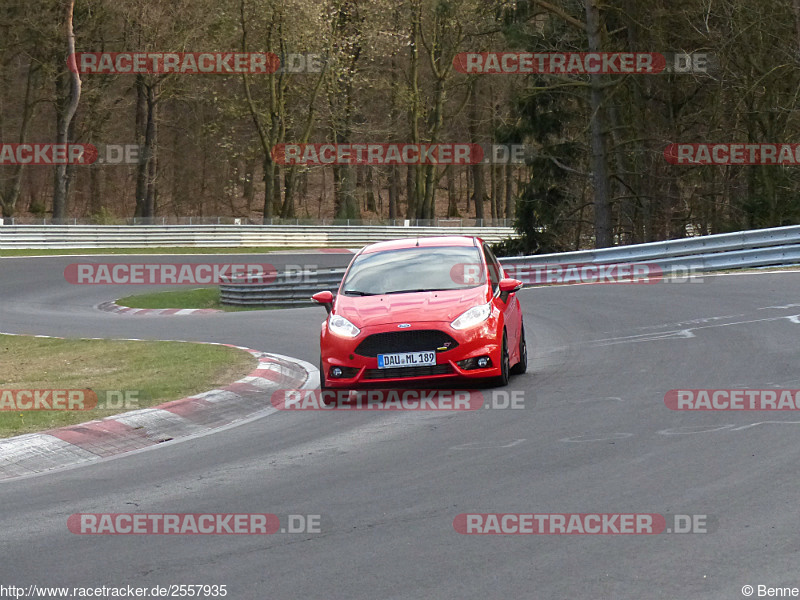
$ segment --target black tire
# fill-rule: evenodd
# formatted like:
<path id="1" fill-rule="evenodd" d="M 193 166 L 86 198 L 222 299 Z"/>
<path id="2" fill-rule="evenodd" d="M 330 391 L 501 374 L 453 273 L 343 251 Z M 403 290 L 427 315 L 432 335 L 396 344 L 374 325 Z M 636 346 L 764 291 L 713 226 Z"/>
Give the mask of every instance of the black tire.
<path id="1" fill-rule="evenodd" d="M 521 327 L 519 350 L 520 361 L 511 368 L 510 373 L 516 375 L 524 374 L 527 370 L 527 346 L 525 337 L 524 324 Z"/>
<path id="2" fill-rule="evenodd" d="M 335 398 L 333 399 L 326 399 L 324 396 L 324 392 L 330 391 L 332 389 L 326 385 L 326 381 L 324 368 L 323 363 L 321 357 L 320 360 L 319 368 L 320 374 L 320 397 L 322 398 L 322 402 L 327 406 L 333 406 L 336 402 Z"/>
<path id="3" fill-rule="evenodd" d="M 503 335 L 502 349 L 501 356 L 501 375 L 496 378 L 493 383 L 494 387 L 503 387 L 508 386 L 510 374 L 510 360 L 508 351 L 507 336 L 504 330 Z"/>
<path id="4" fill-rule="evenodd" d="M 320 380 L 320 384 L 319 386 L 322 391 L 328 389 L 326 385 L 326 380 L 323 362 L 321 357 L 319 363 Z"/>

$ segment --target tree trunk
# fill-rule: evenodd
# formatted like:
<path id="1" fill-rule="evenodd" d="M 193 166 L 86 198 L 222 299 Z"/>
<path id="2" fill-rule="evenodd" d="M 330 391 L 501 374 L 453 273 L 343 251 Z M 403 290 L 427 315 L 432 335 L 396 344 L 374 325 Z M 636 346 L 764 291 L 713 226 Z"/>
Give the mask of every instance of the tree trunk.
<path id="1" fill-rule="evenodd" d="M 373 167 L 368 165 L 364 167 L 366 171 L 365 179 L 366 193 L 366 211 L 378 213 L 374 188 L 374 180 Z"/>
<path id="2" fill-rule="evenodd" d="M 147 178 L 147 189 L 144 216 L 151 220 L 155 217 L 157 196 L 158 160 L 157 152 L 158 148 L 158 103 L 156 87 L 157 83 L 148 88 L 148 111 L 147 136 L 146 147 L 148 151 L 149 159 Z"/>
<path id="3" fill-rule="evenodd" d="M 263 221 L 266 225 L 267 220 L 273 218 L 273 203 L 275 180 L 275 164 L 270 153 L 264 155 L 263 168 L 264 172 L 263 176 L 264 186 L 263 215 Z"/>
<path id="4" fill-rule="evenodd" d="M 410 105 L 408 117 L 409 121 L 411 138 L 410 142 L 417 145 L 420 141 L 419 127 L 420 109 L 419 70 L 419 53 L 418 46 L 421 23 L 421 10 L 419 0 L 411 0 L 411 25 L 409 35 L 409 53 Z M 418 166 L 410 165 L 408 168 L 407 187 L 408 194 L 407 213 L 407 219 L 419 218 L 419 205 L 423 200 L 423 184 L 422 175 Z"/>
<path id="5" fill-rule="evenodd" d="M 296 177 L 296 167 L 286 167 L 284 174 L 284 199 L 281 211 L 281 218 L 296 218 L 295 204 L 294 201 Z"/>
<path id="6" fill-rule="evenodd" d="M 476 164 L 471 167 L 473 175 L 474 187 L 472 199 L 475 205 L 475 211 L 476 219 L 482 221 L 476 225 L 483 226 L 484 212 L 484 208 L 483 204 L 485 199 L 484 169 L 482 164 Z"/>
<path id="7" fill-rule="evenodd" d="M 2 208 L 2 216 L 8 218 L 13 217 L 16 212 L 16 207 L 21 194 L 22 180 L 25 164 L 22 163 L 15 165 L 9 182 L 5 189 L 0 189 L 0 208 Z M 26 88 L 18 140 L 20 144 L 26 143 L 34 110 L 34 104 L 31 99 L 34 73 L 38 69 L 30 59 L 26 79 Z"/>
<path id="8" fill-rule="evenodd" d="M 480 220 L 479 226 L 483 226 L 485 189 L 484 180 L 484 165 L 481 163 L 471 164 L 470 169 L 472 173 L 473 181 L 473 192 L 472 199 L 474 203 L 476 219 Z M 479 94 L 478 85 L 478 78 L 473 80 L 471 87 L 471 96 L 469 122 L 468 126 L 471 144 L 479 144 L 479 134 L 478 127 L 480 114 L 478 98 Z"/>
<path id="9" fill-rule="evenodd" d="M 352 166 L 348 165 L 341 165 L 336 172 L 338 175 L 337 188 L 339 199 L 339 210 L 336 217 L 340 219 L 360 219 L 361 217 L 358 201 L 356 194 L 356 177 Z"/>
<path id="10" fill-rule="evenodd" d="M 399 167 L 395 165 L 390 166 L 388 194 L 389 196 L 388 214 L 389 219 L 393 220 L 397 218 L 400 192 L 400 178 Z"/>
<path id="11" fill-rule="evenodd" d="M 69 129 L 79 103 L 82 83 L 77 68 L 66 73 L 60 73 L 56 78 L 57 125 L 56 144 L 65 146 L 69 141 Z M 53 214 L 54 220 L 61 220 L 67 217 L 67 164 L 56 165 L 54 177 Z M 75 38 L 73 28 L 73 16 L 75 0 L 65 0 L 64 7 L 65 24 L 67 44 L 67 57 L 73 56 L 75 52 Z"/>
<path id="12" fill-rule="evenodd" d="M 800 54 L 800 0 L 793 0 L 793 9 L 795 18 L 795 22 L 796 42 L 798 46 L 797 50 Z"/>
<path id="13" fill-rule="evenodd" d="M 156 83 L 147 84 L 143 74 L 139 74 L 136 79 L 137 101 L 136 124 L 137 136 L 137 143 L 143 148 L 142 157 L 137 166 L 136 203 L 134 216 L 149 219 L 154 218 L 157 174 L 157 160 L 156 156 L 157 140 L 157 96 Z"/>
<path id="14" fill-rule="evenodd" d="M 445 169 L 447 192 L 448 190 L 448 200 L 447 217 L 451 218 L 460 216 L 458 209 L 458 204 L 456 192 L 457 179 L 454 165 L 450 164 Z"/>
<path id="15" fill-rule="evenodd" d="M 515 199 L 513 195 L 514 171 L 514 166 L 510 163 L 505 166 L 505 219 L 515 219 Z"/>
<path id="16" fill-rule="evenodd" d="M 424 174 L 424 198 L 418 214 L 423 219 L 435 219 L 435 195 L 437 187 L 437 166 L 433 164 L 423 166 Z M 436 77 L 434 96 L 433 109 L 431 120 L 431 129 L 430 144 L 438 144 L 441 129 L 443 124 L 444 104 L 445 97 L 444 90 L 444 80 L 442 75 Z"/>
<path id="17" fill-rule="evenodd" d="M 490 205 L 490 213 L 493 223 L 498 217 L 498 186 L 497 167 L 493 164 L 489 164 L 490 176 L 490 188 L 491 192 Z"/>
<path id="18" fill-rule="evenodd" d="M 609 191 L 608 172 L 605 135 L 606 129 L 603 108 L 604 102 L 603 77 L 598 74 L 590 74 L 591 91 L 590 96 L 591 120 L 591 140 L 594 196 L 595 248 L 609 247 L 613 244 L 609 200 Z M 600 17 L 596 0 L 585 0 L 587 23 L 588 44 L 590 52 L 601 52 L 601 44 Z"/>
<path id="19" fill-rule="evenodd" d="M 406 182 L 407 202 L 406 219 L 416 219 L 416 185 L 417 179 L 415 166 L 409 164 L 406 171 Z"/>
<path id="20" fill-rule="evenodd" d="M 254 176 L 256 163 L 254 159 L 248 158 L 245 164 L 245 170 L 242 188 L 243 196 L 246 202 L 246 209 L 247 215 L 249 218 L 255 196 Z"/>

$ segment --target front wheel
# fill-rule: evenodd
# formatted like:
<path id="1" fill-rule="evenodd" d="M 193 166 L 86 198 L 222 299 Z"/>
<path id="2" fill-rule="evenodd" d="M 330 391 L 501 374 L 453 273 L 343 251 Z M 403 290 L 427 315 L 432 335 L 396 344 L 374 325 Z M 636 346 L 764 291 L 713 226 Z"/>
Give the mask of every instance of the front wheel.
<path id="1" fill-rule="evenodd" d="M 493 383 L 495 387 L 503 387 L 507 386 L 509 382 L 510 366 L 510 360 L 508 351 L 507 338 L 505 331 L 504 331 L 503 335 L 501 359 L 501 375 L 495 379 Z"/>
<path id="2" fill-rule="evenodd" d="M 520 360 L 511 370 L 511 374 L 515 375 L 524 374 L 527 370 L 527 348 L 525 336 L 524 325 L 521 328 L 520 335 L 519 354 Z"/>
<path id="3" fill-rule="evenodd" d="M 325 375 L 324 364 L 321 357 L 320 359 L 319 366 L 319 374 L 320 382 L 319 386 L 322 391 L 328 389 L 326 385 L 326 379 Z"/>
<path id="4" fill-rule="evenodd" d="M 320 392 L 320 397 L 322 398 L 322 402 L 327 406 L 333 406 L 336 402 L 335 397 L 332 399 L 327 397 L 328 395 L 324 393 L 332 389 L 326 385 L 326 377 L 325 375 L 324 364 L 321 357 L 320 359 L 319 368 L 319 376 L 320 380 L 319 384 Z"/>

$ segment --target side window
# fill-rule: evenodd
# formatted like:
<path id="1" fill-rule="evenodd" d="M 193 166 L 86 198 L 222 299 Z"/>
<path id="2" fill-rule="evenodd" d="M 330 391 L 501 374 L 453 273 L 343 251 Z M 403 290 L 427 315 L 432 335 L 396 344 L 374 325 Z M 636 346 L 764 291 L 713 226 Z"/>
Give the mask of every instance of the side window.
<path id="1" fill-rule="evenodd" d="M 494 292 L 498 292 L 500 279 L 502 276 L 502 269 L 497 260 L 487 245 L 484 244 L 483 249 L 488 271 L 489 276 Z"/>

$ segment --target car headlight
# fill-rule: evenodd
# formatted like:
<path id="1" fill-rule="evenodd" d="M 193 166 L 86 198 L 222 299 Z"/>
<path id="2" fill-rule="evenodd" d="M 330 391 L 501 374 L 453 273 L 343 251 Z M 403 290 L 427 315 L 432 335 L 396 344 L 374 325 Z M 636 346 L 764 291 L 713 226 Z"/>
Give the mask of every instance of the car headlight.
<path id="1" fill-rule="evenodd" d="M 466 311 L 450 324 L 455 330 L 461 330 L 469 328 L 479 324 L 488 319 L 492 311 L 492 304 L 487 304 L 474 307 Z"/>
<path id="2" fill-rule="evenodd" d="M 360 329 L 358 328 L 342 316 L 334 315 L 329 320 L 328 327 L 331 332 L 337 335 L 348 338 L 356 338 L 360 333 Z"/>

